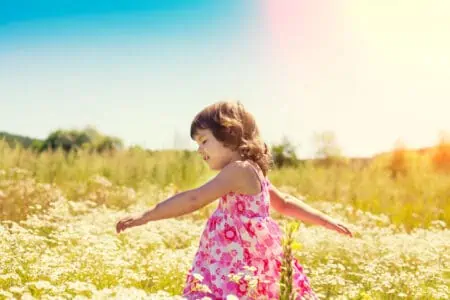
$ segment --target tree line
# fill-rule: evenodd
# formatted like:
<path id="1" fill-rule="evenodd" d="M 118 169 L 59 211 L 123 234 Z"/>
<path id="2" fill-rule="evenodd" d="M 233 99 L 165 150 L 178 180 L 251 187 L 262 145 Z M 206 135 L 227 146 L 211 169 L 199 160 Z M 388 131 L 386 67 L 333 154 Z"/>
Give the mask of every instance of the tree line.
<path id="1" fill-rule="evenodd" d="M 61 149 L 67 152 L 82 150 L 82 149 L 102 153 L 100 152 L 120 150 L 124 148 L 123 141 L 117 137 L 105 135 L 101 133 L 93 127 L 88 127 L 82 130 L 77 130 L 73 129 L 67 130 L 59 129 L 50 133 L 47 138 L 43 140 L 12 134 L 5 132 L 0 132 L 0 138 L 7 142 L 10 147 L 15 147 L 19 146 L 39 153 L 45 151 L 53 151 Z"/>
<path id="2" fill-rule="evenodd" d="M 314 159 L 300 159 L 297 155 L 297 147 L 285 136 L 280 143 L 273 144 L 269 147 L 272 155 L 273 163 L 275 168 L 292 167 L 300 167 L 305 161 L 312 160 L 320 166 L 341 165 L 365 166 L 372 160 L 377 157 L 384 155 L 390 155 L 390 162 L 387 167 L 391 173 L 392 179 L 407 174 L 408 164 L 407 154 L 413 152 L 420 154 L 429 154 L 431 158 L 431 162 L 436 170 L 450 172 L 450 135 L 443 133 L 441 134 L 439 143 L 435 146 L 416 150 L 409 150 L 402 143 L 397 143 L 392 151 L 369 158 L 352 159 L 343 156 L 334 133 L 330 131 L 316 133 L 313 138 L 316 150 Z M 103 134 L 93 127 L 86 127 L 85 129 L 79 130 L 72 129 L 68 130 L 60 129 L 51 132 L 45 140 L 38 139 L 12 134 L 5 132 L 0 132 L 0 140 L 6 141 L 10 147 L 15 147 L 19 146 L 32 151 L 39 153 L 46 151 L 55 151 L 61 149 L 65 152 L 69 152 L 81 150 L 86 150 L 99 153 L 108 152 L 113 152 L 117 150 L 124 150 L 124 143 L 120 138 Z M 145 150 L 138 146 L 134 146 L 129 149 L 139 148 Z"/>

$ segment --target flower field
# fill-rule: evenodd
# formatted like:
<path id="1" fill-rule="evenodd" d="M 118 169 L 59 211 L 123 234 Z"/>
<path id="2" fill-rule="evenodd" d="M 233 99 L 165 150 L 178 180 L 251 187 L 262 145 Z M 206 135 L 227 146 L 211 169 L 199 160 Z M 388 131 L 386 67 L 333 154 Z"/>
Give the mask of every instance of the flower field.
<path id="1" fill-rule="evenodd" d="M 61 152 L 36 155 L 23 149 L 12 149 L 0 143 L 0 299 L 180 299 L 186 273 L 192 261 L 206 219 L 215 208 L 216 202 L 196 212 L 178 218 L 154 222 L 116 234 L 115 225 L 119 218 L 129 214 L 139 212 L 179 191 L 197 186 L 213 176 L 195 155 L 187 152 L 173 152 L 150 153 L 143 151 L 103 154 L 80 153 L 67 155 Z M 298 168 L 272 170 L 269 174 L 270 181 L 282 190 L 296 196 L 303 195 L 310 205 L 347 223 L 354 234 L 354 238 L 349 238 L 321 227 L 301 223 L 294 235 L 296 242 L 294 253 L 306 271 L 314 291 L 324 299 L 450 299 L 450 231 L 448 225 L 450 218 L 450 176 L 431 171 L 424 162 L 418 159 L 412 163 L 408 175 L 393 181 L 384 170 L 383 160 L 358 169 L 344 166 L 324 168 L 307 164 Z M 291 220 L 272 210 L 272 215 L 283 228 Z"/>

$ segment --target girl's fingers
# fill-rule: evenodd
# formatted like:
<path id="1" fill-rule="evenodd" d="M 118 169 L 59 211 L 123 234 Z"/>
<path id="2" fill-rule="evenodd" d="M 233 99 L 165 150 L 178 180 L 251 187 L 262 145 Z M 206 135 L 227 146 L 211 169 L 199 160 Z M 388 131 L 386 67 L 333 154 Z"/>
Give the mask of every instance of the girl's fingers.
<path id="1" fill-rule="evenodd" d="M 343 225 L 339 224 L 338 227 L 341 233 L 346 234 L 352 236 L 352 234 L 350 230 L 348 228 Z"/>
<path id="2" fill-rule="evenodd" d="M 121 233 L 119 232 L 123 231 L 132 223 L 133 219 L 132 217 L 127 217 L 122 219 L 117 223 L 116 228 L 117 233 Z"/>
<path id="3" fill-rule="evenodd" d="M 345 233 L 351 236 L 352 236 L 352 234 L 350 230 L 348 228 L 344 227 Z"/>
<path id="4" fill-rule="evenodd" d="M 117 233 L 121 233 L 120 232 L 125 230 L 126 228 L 126 222 L 128 221 L 119 221 L 117 224 L 116 229 Z"/>

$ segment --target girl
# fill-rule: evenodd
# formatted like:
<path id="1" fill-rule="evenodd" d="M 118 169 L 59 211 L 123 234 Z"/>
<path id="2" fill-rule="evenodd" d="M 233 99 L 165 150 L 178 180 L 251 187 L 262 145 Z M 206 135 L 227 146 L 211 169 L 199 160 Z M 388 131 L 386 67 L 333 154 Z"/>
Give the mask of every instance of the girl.
<path id="1" fill-rule="evenodd" d="M 205 108 L 196 115 L 191 125 L 191 138 L 199 144 L 198 152 L 211 169 L 220 171 L 217 176 L 202 186 L 177 194 L 138 216 L 124 218 L 117 223 L 116 229 L 118 234 L 128 228 L 145 224 L 149 222 L 184 215 L 199 209 L 220 198 L 218 207 L 208 220 L 200 240 L 198 249 L 186 279 L 183 296 L 189 299 L 200 299 L 205 296 L 214 299 L 223 299 L 231 294 L 241 299 L 278 299 L 280 290 L 279 285 L 282 261 L 282 231 L 269 215 L 269 206 L 283 214 L 331 229 L 343 234 L 352 236 L 351 232 L 341 223 L 325 215 L 290 196 L 282 193 L 269 183 L 267 175 L 271 159 L 267 147 L 262 141 L 254 118 L 243 106 L 240 102 L 218 102 Z M 292 265 L 293 287 L 300 299 L 317 299 L 301 266 L 295 258 Z M 239 277 L 239 273 L 249 275 Z"/>

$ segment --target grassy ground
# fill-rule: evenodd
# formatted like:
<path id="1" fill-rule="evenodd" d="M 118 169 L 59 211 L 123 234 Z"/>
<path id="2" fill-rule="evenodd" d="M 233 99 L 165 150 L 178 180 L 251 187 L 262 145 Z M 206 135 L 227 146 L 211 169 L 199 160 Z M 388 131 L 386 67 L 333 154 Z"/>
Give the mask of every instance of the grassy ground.
<path id="1" fill-rule="evenodd" d="M 191 263 L 206 219 L 215 207 L 214 203 L 194 213 L 174 219 L 154 222 L 119 235 L 115 233 L 115 224 L 119 218 L 130 213 L 141 211 L 179 191 L 197 186 L 213 176 L 196 154 L 185 152 L 148 152 L 140 150 L 101 155 L 84 152 L 67 155 L 60 153 L 36 155 L 23 149 L 11 149 L 0 141 L 0 298 L 93 298 L 101 299 L 126 297 L 164 299 L 180 294 L 187 270 Z M 304 267 L 315 291 L 324 299 L 446 299 L 450 297 L 450 231 L 448 226 L 450 219 L 450 178 L 446 174 L 433 172 L 425 158 L 414 157 L 409 160 L 407 175 L 393 180 L 386 169 L 388 161 L 380 159 L 363 168 L 345 166 L 325 168 L 306 163 L 303 167 L 272 170 L 269 174 L 270 181 L 282 190 L 295 195 L 304 195 L 310 205 L 349 224 L 356 237 L 351 239 L 323 228 L 301 223 L 294 237 L 302 246 L 295 248 L 294 253 Z M 290 220 L 272 211 L 273 216 L 282 227 Z"/>

